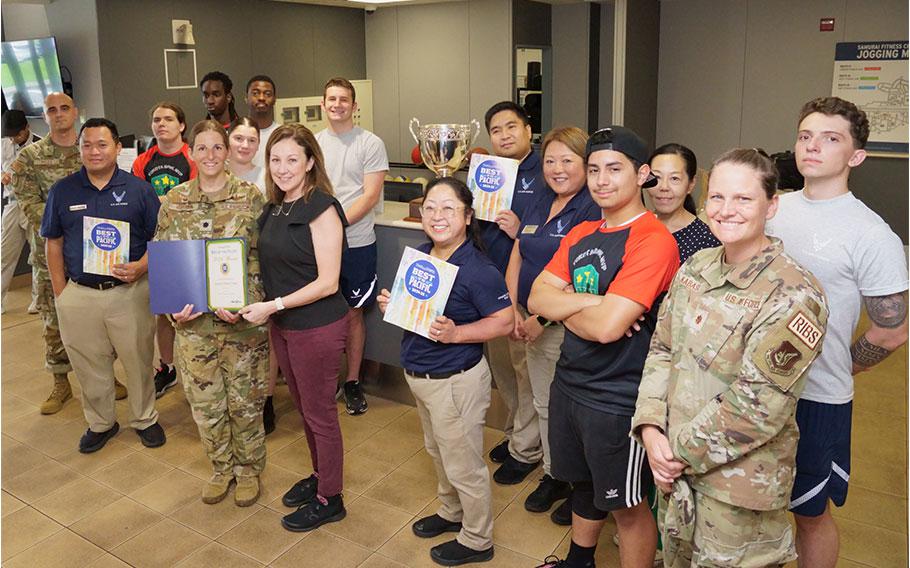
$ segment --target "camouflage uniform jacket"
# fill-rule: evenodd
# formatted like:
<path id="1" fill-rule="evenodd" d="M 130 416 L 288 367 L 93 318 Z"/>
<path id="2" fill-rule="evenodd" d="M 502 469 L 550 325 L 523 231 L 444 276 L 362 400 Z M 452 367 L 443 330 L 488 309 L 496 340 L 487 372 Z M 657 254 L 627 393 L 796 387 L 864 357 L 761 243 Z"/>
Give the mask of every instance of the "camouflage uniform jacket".
<path id="1" fill-rule="evenodd" d="M 23 148 L 10 167 L 12 178 L 10 186 L 27 220 L 30 231 L 30 244 L 33 248 L 32 256 L 37 253 L 41 267 L 47 264 L 44 260 L 43 242 L 38 233 L 50 189 L 57 181 L 79 170 L 82 165 L 81 157 L 78 145 L 67 147 L 58 146 L 52 142 L 50 134 L 37 142 Z"/>
<path id="2" fill-rule="evenodd" d="M 828 312 L 821 286 L 813 276 L 787 256 L 779 239 L 772 239 L 772 243 L 749 261 L 738 265 L 724 265 L 722 247 L 702 250 L 691 257 L 678 272 L 661 308 L 643 374 L 632 424 L 633 435 L 641 442 L 639 427 L 654 424 L 666 433 L 674 456 L 688 465 L 684 472 L 692 489 L 732 505 L 757 510 L 772 510 L 787 506 L 794 478 L 796 450 L 799 434 L 795 419 L 796 404 L 805 382 L 805 371 L 821 350 Z"/>
<path id="3" fill-rule="evenodd" d="M 259 230 L 257 221 L 263 209 L 265 199 L 255 185 L 229 174 L 226 186 L 217 193 L 207 194 L 200 189 L 198 178 L 176 186 L 162 199 L 155 240 L 179 240 L 233 238 L 245 238 L 248 253 L 247 260 L 249 303 L 261 301 L 264 296 L 258 257 Z M 191 321 L 177 325 L 178 329 L 199 334 L 222 333 L 241 331 L 255 326 L 242 319 L 234 325 L 223 322 L 212 313 L 207 313 Z"/>

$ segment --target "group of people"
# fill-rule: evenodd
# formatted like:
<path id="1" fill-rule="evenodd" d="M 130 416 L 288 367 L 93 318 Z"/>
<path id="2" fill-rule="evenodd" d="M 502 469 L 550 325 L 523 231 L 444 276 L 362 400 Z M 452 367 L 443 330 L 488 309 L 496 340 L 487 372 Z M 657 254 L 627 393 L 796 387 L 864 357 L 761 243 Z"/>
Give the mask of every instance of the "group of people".
<path id="1" fill-rule="evenodd" d="M 416 537 L 456 536 L 430 549 L 432 560 L 447 567 L 489 560 L 494 556 L 491 482 L 517 485 L 542 465 L 542 476 L 523 506 L 573 528 L 567 557 L 545 559 L 541 567 L 590 568 L 607 516 L 614 517 L 623 567 L 651 567 L 659 546 L 665 566 L 779 566 L 798 557 L 801 566 L 835 566 L 838 539 L 829 504 L 843 505 L 848 490 L 853 376 L 879 363 L 907 340 L 907 268 L 901 240 L 848 190 L 849 173 L 863 162 L 869 127 L 864 113 L 848 101 L 830 97 L 809 101 L 800 112 L 794 153 L 806 187 L 779 196 L 777 167 L 761 150 L 737 148 L 721 154 L 710 167 L 701 213 L 693 201 L 699 167 L 693 150 L 673 142 L 652 151 L 637 133 L 616 124 L 589 134 L 576 127 L 553 128 L 534 151 L 529 117 L 522 107 L 506 100 L 491 107 L 484 118 L 494 154 L 520 161 L 512 205 L 490 222 L 474 218 L 472 191 L 459 179 L 444 176 L 426 185 L 420 213 L 427 241 L 419 250 L 459 267 L 445 310 L 431 325 L 430 337 L 404 332 L 400 363 L 414 398 L 438 481 L 439 510 L 412 523 Z M 314 471 L 283 494 L 285 529 L 304 532 L 344 518 L 342 437 L 335 402 L 339 393 L 354 416 L 368 409 L 359 381 L 365 334 L 362 312 L 375 302 L 385 312 L 392 296 L 377 286 L 373 214 L 389 164 L 382 140 L 354 124 L 356 89 L 344 78 L 331 78 L 322 92 L 328 127 L 315 135 L 302 125 L 274 122 L 275 81 L 258 74 L 246 86 L 250 117 L 237 116 L 229 76 L 213 71 L 200 84 L 208 117 L 189 128 L 180 106 L 161 102 L 150 111 L 155 145 L 135 160 L 132 175 L 118 169 L 119 136 L 114 122 L 94 117 L 75 130 L 76 107 L 68 96 L 55 92 L 44 101 L 50 135 L 19 151 L 7 180 L 28 223 L 37 303 L 44 319 L 48 369 L 55 375 L 55 388 L 42 412 L 56 412 L 71 395 L 66 372 L 75 369 L 88 428 L 79 451 L 99 451 L 116 433 L 114 358 L 124 363 L 132 426 L 147 447 L 165 444 L 154 402 L 180 379 L 213 470 L 201 500 L 216 504 L 233 491 L 238 507 L 256 503 L 266 459 L 265 436 L 275 425 L 271 399 L 279 368 L 303 422 Z M 245 243 L 249 303 L 237 312 L 193 305 L 156 318 L 149 312 L 148 241 L 241 238 Z M 104 277 L 83 271 L 83 224 L 86 216 L 129 223 L 129 260 Z M 498 465 L 491 478 L 484 456 L 483 431 L 494 382 L 509 411 L 504 440 L 488 453 Z M 871 327 L 851 341 L 864 303 Z M 161 362 L 151 378 L 155 335 Z M 336 393 L 344 356 L 347 379 Z M 791 532 L 788 509 L 795 515 L 796 535 Z"/>

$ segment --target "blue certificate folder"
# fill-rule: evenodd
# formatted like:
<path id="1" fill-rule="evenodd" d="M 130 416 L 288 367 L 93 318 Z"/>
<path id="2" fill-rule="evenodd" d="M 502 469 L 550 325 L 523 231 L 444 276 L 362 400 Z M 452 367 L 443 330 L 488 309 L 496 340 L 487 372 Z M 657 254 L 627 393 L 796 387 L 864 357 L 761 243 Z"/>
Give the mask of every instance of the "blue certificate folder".
<path id="1" fill-rule="evenodd" d="M 156 314 L 168 314 L 180 312 L 188 304 L 193 304 L 195 312 L 209 312 L 207 297 L 207 278 L 205 240 L 179 240 L 177 241 L 153 241 L 148 243 L 149 282 L 151 311 Z"/>

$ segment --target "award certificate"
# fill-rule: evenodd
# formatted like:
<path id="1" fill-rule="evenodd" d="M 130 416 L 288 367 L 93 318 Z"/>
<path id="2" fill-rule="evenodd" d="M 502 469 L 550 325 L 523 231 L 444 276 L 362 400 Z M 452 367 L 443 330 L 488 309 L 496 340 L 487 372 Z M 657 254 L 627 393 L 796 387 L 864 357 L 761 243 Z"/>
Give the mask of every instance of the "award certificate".
<path id="1" fill-rule="evenodd" d="M 467 181 L 473 195 L 473 206 L 476 218 L 489 221 L 494 221 L 498 212 L 505 209 L 510 210 L 518 171 L 519 160 L 475 153 L 471 158 Z"/>
<path id="2" fill-rule="evenodd" d="M 451 264 L 423 253 L 410 247 L 405 247 L 391 292 L 390 300 L 383 319 L 387 322 L 435 341 L 429 334 L 430 326 L 437 316 L 442 315 L 459 268 Z"/>
<path id="3" fill-rule="evenodd" d="M 129 262 L 130 232 L 129 222 L 86 216 L 83 219 L 83 272 L 100 275 L 112 275 L 112 266 Z"/>
<path id="4" fill-rule="evenodd" d="M 244 239 L 232 238 L 210 240 L 205 243 L 206 255 L 208 308 L 213 311 L 222 308 L 231 311 L 240 309 L 247 304 L 247 272 Z"/>

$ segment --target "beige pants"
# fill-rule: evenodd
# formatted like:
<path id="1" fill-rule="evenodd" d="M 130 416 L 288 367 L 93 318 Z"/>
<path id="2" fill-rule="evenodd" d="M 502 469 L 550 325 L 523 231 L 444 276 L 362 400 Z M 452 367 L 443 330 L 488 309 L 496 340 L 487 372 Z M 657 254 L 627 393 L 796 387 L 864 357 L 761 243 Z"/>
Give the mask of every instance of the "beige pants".
<path id="1" fill-rule="evenodd" d="M 551 474 L 550 466 L 551 462 L 548 435 L 548 411 L 550 390 L 564 337 L 564 326 L 554 324 L 544 328 L 537 340 L 526 345 L 528 375 L 533 396 L 533 404 L 536 414 L 543 457 L 543 470 L 545 474 Z M 527 318 L 527 312 L 519 308 L 523 316 Z"/>
<path id="2" fill-rule="evenodd" d="M 405 373 L 405 377 L 415 397 L 424 432 L 425 446 L 435 465 L 438 482 L 437 491 L 441 506 L 437 513 L 446 520 L 462 523 L 462 529 L 457 537 L 459 543 L 476 550 L 486 550 L 492 546 L 493 526 L 491 484 L 490 477 L 483 455 L 483 431 L 486 412 L 490 404 L 491 375 L 486 360 L 482 359 L 475 367 L 446 379 L 429 379 L 410 376 Z"/>
<path id="3" fill-rule="evenodd" d="M 525 342 L 504 338 L 499 338 L 487 343 L 493 366 L 498 372 L 495 377 L 497 389 L 509 412 L 504 431 L 510 442 L 509 449 L 513 458 L 525 463 L 537 463 L 542 457 L 540 434 L 526 359 Z"/>
<path id="4" fill-rule="evenodd" d="M 157 422 L 158 414 L 155 408 L 154 384 L 152 363 L 155 320 L 149 309 L 149 289 L 147 277 L 136 282 L 101 291 L 82 286 L 70 281 L 56 300 L 56 308 L 63 342 L 82 390 L 83 410 L 90 429 L 95 432 L 102 432 L 111 428 L 116 420 L 114 377 L 113 364 L 118 357 L 126 372 L 126 384 L 129 390 L 130 424 L 133 428 L 143 429 Z"/>
<path id="5" fill-rule="evenodd" d="M 2 295 L 2 301 L 5 302 L 5 298 L 10 285 L 24 245 L 27 239 L 27 221 L 19 206 L 18 201 L 12 200 L 5 207 L 2 214 L 2 230 L 0 230 L 0 270 L 0 283 Z M 33 284 L 32 289 L 32 300 L 35 300 L 35 288 Z"/>

